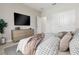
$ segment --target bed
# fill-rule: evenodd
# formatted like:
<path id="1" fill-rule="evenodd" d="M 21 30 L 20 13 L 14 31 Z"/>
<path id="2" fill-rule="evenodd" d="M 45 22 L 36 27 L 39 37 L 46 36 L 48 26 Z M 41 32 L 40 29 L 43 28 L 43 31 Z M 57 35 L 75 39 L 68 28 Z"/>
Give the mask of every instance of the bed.
<path id="1" fill-rule="evenodd" d="M 56 34 L 52 33 L 44 33 L 45 37 L 43 39 L 40 43 L 35 50 L 34 56 L 35 55 L 57 55 L 58 54 L 59 46 L 60 39 Z M 32 54 L 25 54 L 25 49 L 24 51 L 25 47 L 26 45 L 27 47 L 27 44 L 30 38 L 32 38 L 32 35 L 31 37 L 25 38 L 21 40 L 20 41 L 18 44 L 16 52 L 21 51 L 19 52 L 23 52 L 21 53 L 27 55 L 32 55 Z M 26 53 L 29 51 L 27 50 L 26 50 Z"/>
<path id="2" fill-rule="evenodd" d="M 59 34 L 51 33 L 41 33 L 44 35 L 38 36 L 38 35 L 37 33 L 36 36 L 37 36 L 39 37 L 34 37 L 35 35 L 30 37 L 26 38 L 25 38 L 21 40 L 20 41 L 18 44 L 16 52 L 18 53 L 19 50 L 23 55 L 79 55 L 79 46 L 78 48 L 79 44 L 79 30 L 75 31 L 74 33 L 72 32 L 60 32 Z M 64 33 L 66 34 L 61 34 Z"/>

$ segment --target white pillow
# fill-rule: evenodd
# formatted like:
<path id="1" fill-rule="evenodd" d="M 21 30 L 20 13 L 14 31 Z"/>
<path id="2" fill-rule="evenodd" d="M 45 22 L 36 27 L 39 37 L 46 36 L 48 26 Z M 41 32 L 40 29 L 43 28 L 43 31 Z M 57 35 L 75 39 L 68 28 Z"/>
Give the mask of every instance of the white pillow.
<path id="1" fill-rule="evenodd" d="M 45 37 L 46 40 L 44 41 L 38 46 L 35 54 L 38 55 L 54 55 L 58 53 L 59 40 L 61 40 L 59 38 L 53 35 L 52 36 L 46 39 Z"/>
<path id="2" fill-rule="evenodd" d="M 69 32 L 65 35 L 64 36 L 61 40 L 60 43 L 60 51 L 66 51 L 69 47 L 69 42 L 72 37 L 71 33 Z"/>

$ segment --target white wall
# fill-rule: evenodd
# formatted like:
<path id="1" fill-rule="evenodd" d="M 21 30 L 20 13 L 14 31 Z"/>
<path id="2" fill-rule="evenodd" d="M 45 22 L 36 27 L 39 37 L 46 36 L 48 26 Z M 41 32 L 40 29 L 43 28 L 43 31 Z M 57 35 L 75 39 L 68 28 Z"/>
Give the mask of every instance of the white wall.
<path id="1" fill-rule="evenodd" d="M 28 7 L 22 4 L 0 4 L 0 18 L 4 19 L 8 24 L 8 27 L 6 28 L 4 36 L 6 37 L 8 43 L 9 42 L 11 41 L 11 30 L 15 29 L 15 27 L 18 27 L 14 25 L 14 14 L 13 13 L 15 12 L 27 15 L 31 16 L 31 25 L 29 26 L 20 26 L 21 29 L 31 28 L 30 27 L 35 29 L 36 32 L 36 16 L 40 16 L 40 12 L 39 12 Z"/>
<path id="2" fill-rule="evenodd" d="M 51 7 L 53 8 L 49 8 L 46 10 L 42 11 L 42 17 L 47 17 L 47 22 L 44 23 L 47 25 L 42 31 L 49 33 L 47 32 L 54 32 L 67 31 L 73 31 L 77 29 L 78 27 L 79 29 L 79 4 L 59 4 L 56 6 Z M 46 31 L 44 31 L 44 30 L 45 30 Z"/>

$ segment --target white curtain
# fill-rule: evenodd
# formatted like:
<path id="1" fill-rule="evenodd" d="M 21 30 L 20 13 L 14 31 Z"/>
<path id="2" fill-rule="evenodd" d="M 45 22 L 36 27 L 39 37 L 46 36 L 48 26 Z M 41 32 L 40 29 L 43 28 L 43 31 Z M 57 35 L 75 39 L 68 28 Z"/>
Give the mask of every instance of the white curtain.
<path id="1" fill-rule="evenodd" d="M 46 17 L 48 18 L 47 23 L 48 27 L 47 25 L 47 31 L 46 32 L 52 33 L 50 32 L 55 33 L 53 32 L 57 33 L 55 32 L 68 31 L 74 31 L 75 29 L 75 21 L 76 19 L 75 14 L 75 10 L 69 10 L 71 11 L 66 11 L 58 13 L 52 14 Z"/>

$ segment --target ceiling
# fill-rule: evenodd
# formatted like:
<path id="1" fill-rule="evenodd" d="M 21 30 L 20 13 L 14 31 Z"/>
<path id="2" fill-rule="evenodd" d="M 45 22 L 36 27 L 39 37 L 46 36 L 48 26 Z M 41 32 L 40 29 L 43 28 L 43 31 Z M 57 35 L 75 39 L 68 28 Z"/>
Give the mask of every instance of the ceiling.
<path id="1" fill-rule="evenodd" d="M 38 11 L 43 11 L 41 10 L 49 8 L 55 5 L 57 3 L 25 3 L 26 6 L 27 4 L 27 6 L 32 8 Z"/>
<path id="2" fill-rule="evenodd" d="M 79 6 L 79 3 L 23 3 L 29 7 L 41 12 L 43 10 L 56 7 L 57 8 L 67 7 L 72 6 Z"/>

